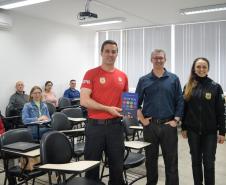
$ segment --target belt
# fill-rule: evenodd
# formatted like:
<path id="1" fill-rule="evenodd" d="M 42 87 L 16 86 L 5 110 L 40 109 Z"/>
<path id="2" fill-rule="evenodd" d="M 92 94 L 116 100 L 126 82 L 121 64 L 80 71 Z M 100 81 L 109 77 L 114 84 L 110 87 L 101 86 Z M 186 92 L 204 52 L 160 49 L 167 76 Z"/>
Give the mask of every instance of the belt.
<path id="1" fill-rule="evenodd" d="M 116 117 L 118 118 L 106 119 L 96 119 L 88 118 L 88 123 L 100 125 L 103 125 L 116 124 L 122 123 L 122 118 Z"/>
<path id="2" fill-rule="evenodd" d="M 149 121 L 152 123 L 159 124 L 163 124 L 169 121 L 173 120 L 173 118 L 159 119 L 153 118 Z"/>

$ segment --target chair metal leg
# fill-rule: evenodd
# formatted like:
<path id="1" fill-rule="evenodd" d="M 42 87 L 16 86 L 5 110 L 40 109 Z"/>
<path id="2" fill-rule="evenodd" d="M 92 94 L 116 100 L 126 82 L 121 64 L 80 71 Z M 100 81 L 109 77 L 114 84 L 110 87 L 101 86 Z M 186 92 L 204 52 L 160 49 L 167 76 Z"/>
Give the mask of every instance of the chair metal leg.
<path id="1" fill-rule="evenodd" d="M 104 175 L 102 174 L 104 174 L 105 164 L 104 162 L 101 172 L 100 180 L 102 181 L 102 179 Z"/>
<path id="2" fill-rule="evenodd" d="M 62 174 L 63 180 L 63 182 L 66 182 L 66 175 L 64 174 Z"/>
<path id="3" fill-rule="evenodd" d="M 32 185 L 36 184 L 35 183 L 35 178 L 33 178 Z"/>
<path id="4" fill-rule="evenodd" d="M 7 177 L 5 175 L 4 181 L 4 185 L 6 185 L 7 181 Z"/>
<path id="5" fill-rule="evenodd" d="M 50 172 L 48 172 L 48 174 L 49 184 L 52 185 L 52 178 L 51 177 L 52 173 Z"/>
<path id="6" fill-rule="evenodd" d="M 125 184 L 128 185 L 128 181 L 127 177 L 126 170 L 123 170 L 125 180 Z"/>

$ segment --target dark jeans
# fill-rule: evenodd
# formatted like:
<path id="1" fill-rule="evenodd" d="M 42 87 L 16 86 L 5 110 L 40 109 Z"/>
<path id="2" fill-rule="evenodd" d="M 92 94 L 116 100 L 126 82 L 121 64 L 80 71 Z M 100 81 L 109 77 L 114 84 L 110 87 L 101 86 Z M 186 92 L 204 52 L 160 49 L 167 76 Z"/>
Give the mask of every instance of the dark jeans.
<path id="1" fill-rule="evenodd" d="M 158 164 L 159 148 L 159 144 L 161 147 L 164 161 L 165 165 L 165 169 L 166 179 L 165 184 L 168 185 L 178 185 L 179 183 L 178 170 L 178 142 L 177 129 L 176 127 L 172 127 L 169 125 L 153 123 L 150 123 L 148 126 L 144 127 L 144 140 L 151 143 L 152 144 L 145 148 L 146 161 L 147 185 L 157 185 L 158 179 Z"/>
<path id="2" fill-rule="evenodd" d="M 205 185 L 214 185 L 215 183 L 215 157 L 217 145 L 217 134 L 200 135 L 192 131 L 187 131 L 188 137 L 188 143 L 189 143 L 192 162 L 192 166 L 194 182 L 194 185 L 203 185 L 203 169 L 202 169 L 204 166 L 204 173 Z"/>
<path id="3" fill-rule="evenodd" d="M 101 160 L 103 151 L 104 151 L 108 158 L 109 168 L 109 185 L 122 185 L 124 184 L 123 175 L 123 171 L 124 149 L 124 145 L 123 126 L 121 121 L 114 123 L 102 124 L 94 123 L 89 120 L 88 119 L 88 123 L 86 125 L 85 134 L 86 138 L 85 149 L 85 160 Z M 91 170 L 86 173 L 86 177 L 95 180 L 99 181 L 99 167 L 96 168 L 92 170 Z"/>
<path id="4" fill-rule="evenodd" d="M 12 176 L 8 176 L 7 179 L 8 177 L 8 185 L 15 185 L 16 183 L 16 178 Z"/>
<path id="5" fill-rule="evenodd" d="M 40 127 L 38 128 L 38 126 L 28 126 L 28 129 L 31 133 L 34 140 L 40 140 L 43 134 L 47 132 L 52 131 L 52 128 L 44 127 Z M 38 130 L 39 128 L 39 137 L 38 134 Z"/>

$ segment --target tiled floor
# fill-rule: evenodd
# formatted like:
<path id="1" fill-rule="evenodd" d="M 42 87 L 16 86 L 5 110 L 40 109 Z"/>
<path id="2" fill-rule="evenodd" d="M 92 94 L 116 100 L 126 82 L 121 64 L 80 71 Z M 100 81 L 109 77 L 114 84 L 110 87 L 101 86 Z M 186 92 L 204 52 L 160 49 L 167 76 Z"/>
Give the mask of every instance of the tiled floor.
<path id="1" fill-rule="evenodd" d="M 189 150 L 187 142 L 187 140 L 183 139 L 179 134 L 179 171 L 180 185 L 192 185 L 193 183 L 192 173 L 191 168 L 191 164 Z M 216 185 L 225 185 L 226 183 L 225 179 L 226 175 L 226 143 L 222 145 L 218 145 L 217 153 L 216 158 Z M 165 183 L 164 165 L 162 157 L 159 157 L 159 180 L 158 185 L 164 185 Z M 145 173 L 145 168 L 143 164 L 142 166 L 136 169 L 133 169 L 133 171 L 136 171 L 141 173 Z M 144 178 L 133 184 L 136 185 L 145 185 L 146 183 L 146 179 Z M 48 184 L 46 179 L 48 179 L 45 177 L 40 178 L 45 181 L 35 183 L 38 185 L 43 184 Z M 2 172 L 0 175 L 0 185 L 3 185 L 4 175 Z M 108 179 L 104 179 L 105 182 Z"/>

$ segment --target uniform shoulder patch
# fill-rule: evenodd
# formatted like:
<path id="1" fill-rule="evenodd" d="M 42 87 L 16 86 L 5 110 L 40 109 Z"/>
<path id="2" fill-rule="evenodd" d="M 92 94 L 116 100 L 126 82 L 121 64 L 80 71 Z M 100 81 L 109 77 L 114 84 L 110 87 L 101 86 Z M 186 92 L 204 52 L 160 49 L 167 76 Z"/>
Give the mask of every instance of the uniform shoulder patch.
<path id="1" fill-rule="evenodd" d="M 213 81 L 212 82 L 213 85 L 217 85 L 217 83 Z"/>

